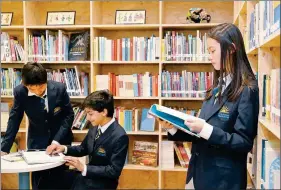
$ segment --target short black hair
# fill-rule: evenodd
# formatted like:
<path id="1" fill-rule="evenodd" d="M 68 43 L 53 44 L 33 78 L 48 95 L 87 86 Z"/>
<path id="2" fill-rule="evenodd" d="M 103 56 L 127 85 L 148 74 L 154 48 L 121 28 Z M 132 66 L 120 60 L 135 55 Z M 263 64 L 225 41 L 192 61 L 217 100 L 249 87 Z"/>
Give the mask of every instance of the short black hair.
<path id="1" fill-rule="evenodd" d="M 38 85 L 47 83 L 47 72 L 45 68 L 40 64 L 35 62 L 29 62 L 23 66 L 22 73 L 22 81 L 24 85 Z"/>
<path id="2" fill-rule="evenodd" d="M 112 94 L 110 94 L 108 90 L 99 90 L 101 91 L 96 91 L 91 93 L 91 94 L 86 97 L 82 105 L 82 107 L 83 109 L 88 108 L 90 108 L 96 111 L 101 112 L 105 109 L 107 109 L 107 117 L 111 117 L 112 118 L 114 114 L 114 100 Z"/>

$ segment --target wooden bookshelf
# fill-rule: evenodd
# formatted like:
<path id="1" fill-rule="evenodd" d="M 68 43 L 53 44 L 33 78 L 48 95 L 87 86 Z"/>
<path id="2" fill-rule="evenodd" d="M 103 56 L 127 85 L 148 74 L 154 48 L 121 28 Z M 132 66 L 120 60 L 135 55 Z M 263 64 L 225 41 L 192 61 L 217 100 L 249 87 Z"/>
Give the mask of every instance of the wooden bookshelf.
<path id="1" fill-rule="evenodd" d="M 234 15 L 235 15 L 233 23 L 239 27 L 240 29 L 244 31 L 243 35 L 246 42 L 246 48 L 248 57 L 252 67 L 254 71 L 258 73 L 259 94 L 260 102 L 260 113 L 258 125 L 258 131 L 257 140 L 255 145 L 257 149 L 256 153 L 252 157 L 257 159 L 255 164 L 249 164 L 247 168 L 250 177 L 250 181 L 255 189 L 260 189 L 262 182 L 261 178 L 262 150 L 262 139 L 266 139 L 270 142 L 280 142 L 280 126 L 277 125 L 271 120 L 262 116 L 262 111 L 263 103 L 262 105 L 263 91 L 263 75 L 271 75 L 271 71 L 274 69 L 280 69 L 280 28 L 264 39 L 262 28 L 260 28 L 264 26 L 259 25 L 259 30 L 257 34 L 255 31 L 255 37 L 258 37 L 258 42 L 255 47 L 249 49 L 249 38 L 250 24 L 251 14 L 255 9 L 256 4 L 262 1 L 234 1 Z M 273 94 L 269 98 L 276 98 Z M 264 14 L 260 14 L 260 16 Z M 257 19 L 261 19 L 260 17 Z M 280 145 L 278 148 L 280 149 Z M 245 27 L 246 29 L 244 32 Z M 280 113 L 280 107 L 279 110 Z"/>
<path id="2" fill-rule="evenodd" d="M 173 30 L 187 34 L 196 34 L 196 30 L 200 30 L 202 33 L 207 32 L 212 27 L 224 22 L 233 22 L 234 16 L 235 3 L 228 1 L 198 2 L 181 1 L 90 1 L 1 1 L 2 12 L 15 12 L 11 26 L 2 27 L 2 30 L 12 35 L 17 36 L 26 53 L 24 61 L 16 62 L 2 62 L 5 68 L 22 68 L 23 64 L 28 62 L 27 54 L 28 40 L 28 36 L 31 32 L 39 30 L 63 30 L 67 32 L 73 32 L 86 30 L 90 32 L 90 56 L 88 61 L 40 61 L 47 69 L 55 69 L 72 68 L 76 65 L 79 70 L 89 73 L 89 93 L 95 89 L 93 76 L 105 74 L 109 72 L 113 72 L 117 75 L 124 75 L 136 73 L 143 73 L 148 71 L 152 74 L 158 74 L 160 77 L 163 69 L 172 71 L 170 72 L 185 70 L 193 72 L 197 72 L 201 71 L 208 72 L 212 71 L 212 64 L 208 61 L 164 61 L 160 52 L 160 59 L 156 61 L 97 61 L 94 56 L 94 38 L 102 36 L 112 39 L 116 39 L 125 37 L 130 38 L 134 36 L 140 37 L 143 36 L 148 37 L 153 34 L 157 37 L 163 39 L 165 32 Z M 163 169 L 161 166 L 161 146 L 162 137 L 167 135 L 156 122 L 154 133 L 141 131 L 133 132 L 128 132 L 130 142 L 128 156 L 129 157 L 128 164 L 125 166 L 119 181 L 119 188 L 140 189 L 163 189 L 167 188 L 174 189 L 181 189 L 185 188 L 186 169 L 177 167 L 170 169 Z M 192 109 L 198 109 L 201 107 L 203 98 L 161 97 L 161 85 L 159 84 L 158 97 L 114 97 L 116 106 L 122 105 L 129 109 L 133 107 L 148 108 L 154 103 L 167 106 L 183 106 Z M 134 140 L 150 141 L 158 143 L 158 166 L 154 167 L 136 166 L 131 163 L 132 145 Z M 146 10 L 146 23 L 143 25 L 115 25 L 115 10 Z M 48 11 L 68 11 L 75 10 L 76 14 L 75 25 L 63 26 L 46 26 L 46 16 Z M 212 17 L 211 23 L 191 24 L 187 24 L 186 17 L 188 10 L 193 7 L 200 7 L 205 8 Z M 89 130 L 73 130 L 75 141 L 81 142 Z M 81 102 L 86 97 L 82 96 L 70 97 L 72 102 Z M 21 139 L 21 144 L 26 144 L 27 134 L 26 129 L 20 132 L 25 137 Z M 1 96 L 6 101 L 12 102 L 14 96 Z M 6 182 L 2 182 L 2 188 L 10 187 L 7 182 L 11 183 L 9 180 L 5 180 Z M 27 121 L 24 126 L 27 130 Z M 9 179 L 8 175 L 5 179 Z"/>

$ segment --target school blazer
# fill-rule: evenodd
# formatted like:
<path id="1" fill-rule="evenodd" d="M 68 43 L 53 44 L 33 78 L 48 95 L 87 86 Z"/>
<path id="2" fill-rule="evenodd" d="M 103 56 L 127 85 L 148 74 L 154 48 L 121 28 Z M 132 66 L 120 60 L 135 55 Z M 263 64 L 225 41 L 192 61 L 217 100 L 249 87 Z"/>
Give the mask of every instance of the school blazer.
<path id="1" fill-rule="evenodd" d="M 7 129 L 4 139 L 1 144 L 1 150 L 5 152 L 9 152 L 11 148 L 13 142 L 19 129 L 20 124 L 23 118 L 24 112 L 25 112 L 27 116 L 29 121 L 28 132 L 27 147 L 30 149 L 45 149 L 54 140 L 62 144 L 71 144 L 73 136 L 71 128 L 74 118 L 74 113 L 64 84 L 59 82 L 51 81 L 47 81 L 47 94 L 49 111 L 47 114 L 41 107 L 40 98 L 36 96 L 28 96 L 28 89 L 21 84 L 14 89 L 14 103 L 10 112 Z"/>
<path id="2" fill-rule="evenodd" d="M 193 179 L 195 189 L 204 190 L 202 189 L 231 190 L 246 189 L 247 181 L 247 154 L 252 149 L 254 139 L 257 133 L 257 126 L 259 110 L 259 92 L 257 85 L 253 88 L 245 87 L 237 100 L 233 102 L 228 101 L 227 92 L 229 91 L 230 85 L 229 85 L 222 97 L 221 103 L 217 101 L 214 105 L 214 95 L 210 100 L 204 101 L 201 109 L 200 118 L 204 119 L 208 123 L 213 126 L 212 134 L 208 140 L 191 136 L 179 130 L 173 136 L 168 133 L 168 139 L 176 141 L 192 141 L 192 155 L 189 166 L 186 182 L 187 184 L 192 177 Z"/>
<path id="3" fill-rule="evenodd" d="M 91 127 L 82 143 L 78 146 L 67 146 L 67 155 L 78 157 L 89 155 L 89 163 L 87 166 L 87 171 L 86 176 L 82 176 L 80 172 L 73 185 L 73 189 L 116 189 L 118 185 L 118 180 L 124 166 L 128 149 L 129 139 L 123 127 L 120 126 L 117 121 L 114 121 L 100 137 L 95 141 L 95 136 L 96 136 L 98 127 Z"/>

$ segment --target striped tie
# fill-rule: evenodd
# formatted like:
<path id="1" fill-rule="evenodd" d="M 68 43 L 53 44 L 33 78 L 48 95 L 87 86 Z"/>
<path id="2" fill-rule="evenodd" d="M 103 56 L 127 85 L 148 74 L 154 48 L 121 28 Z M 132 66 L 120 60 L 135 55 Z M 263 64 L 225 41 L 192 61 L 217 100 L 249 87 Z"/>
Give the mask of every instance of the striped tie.
<path id="1" fill-rule="evenodd" d="M 44 109 L 45 112 L 47 112 L 47 109 L 45 101 L 46 97 L 46 95 L 44 95 L 41 99 L 40 101 L 43 109 Z"/>
<path id="2" fill-rule="evenodd" d="M 95 137 L 95 141 L 96 140 L 100 137 L 102 133 L 100 128 L 99 128 L 97 133 Z"/>

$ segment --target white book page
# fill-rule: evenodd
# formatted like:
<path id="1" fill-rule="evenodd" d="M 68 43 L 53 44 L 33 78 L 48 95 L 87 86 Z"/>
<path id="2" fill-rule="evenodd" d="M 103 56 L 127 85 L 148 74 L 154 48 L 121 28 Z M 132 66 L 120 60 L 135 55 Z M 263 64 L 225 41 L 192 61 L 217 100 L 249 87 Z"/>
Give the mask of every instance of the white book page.
<path id="1" fill-rule="evenodd" d="M 57 155 L 49 155 L 44 151 L 33 151 L 31 152 L 22 152 L 22 155 L 25 161 L 29 164 L 47 163 L 60 162 L 64 161 L 64 155 L 61 153 Z"/>

